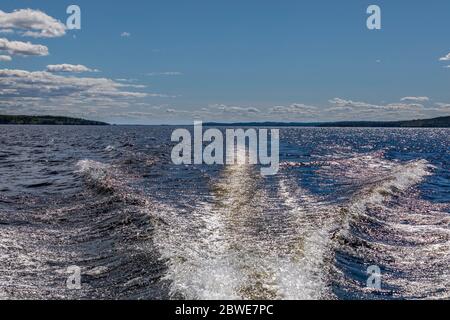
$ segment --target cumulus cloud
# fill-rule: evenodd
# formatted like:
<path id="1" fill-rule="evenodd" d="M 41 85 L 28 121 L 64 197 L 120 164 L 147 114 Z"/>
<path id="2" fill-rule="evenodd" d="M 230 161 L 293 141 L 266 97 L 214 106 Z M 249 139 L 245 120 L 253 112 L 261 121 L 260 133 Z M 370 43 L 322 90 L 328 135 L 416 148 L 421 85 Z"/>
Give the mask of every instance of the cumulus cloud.
<path id="1" fill-rule="evenodd" d="M 121 37 L 130 37 L 131 35 L 131 33 L 127 32 L 122 32 L 121 35 Z"/>
<path id="2" fill-rule="evenodd" d="M 442 61 L 450 61 L 450 53 L 447 54 L 447 55 L 440 58 L 439 60 Z"/>
<path id="3" fill-rule="evenodd" d="M 66 26 L 62 23 L 54 18 L 39 10 L 27 9 L 22 9 L 7 13 L 0 10 L 0 29 L 11 31 L 17 30 L 22 36 L 26 36 L 38 38 L 50 38 L 63 36 L 66 32 Z"/>
<path id="4" fill-rule="evenodd" d="M 12 59 L 10 56 L 6 55 L 0 55 L 0 61 L 11 61 Z"/>
<path id="5" fill-rule="evenodd" d="M 107 120 L 113 117 L 121 117 L 139 119 L 139 114 L 150 116 L 153 111 L 159 111 L 148 104 L 147 100 L 153 97 L 162 98 L 168 96 L 156 93 L 144 92 L 137 89 L 143 87 L 134 84 L 118 82 L 114 80 L 106 78 L 84 77 L 72 75 L 53 73 L 46 71 L 31 71 L 7 69 L 0 69 L 0 113 L 15 114 L 46 114 L 81 117 Z"/>
<path id="6" fill-rule="evenodd" d="M 224 113 L 240 113 L 238 114 L 247 113 L 258 113 L 261 111 L 260 110 L 254 107 L 231 106 L 230 106 L 222 104 L 218 104 L 220 105 L 214 105 L 211 107 L 216 108 Z"/>
<path id="7" fill-rule="evenodd" d="M 301 115 L 313 115 L 317 113 L 318 109 L 317 107 L 298 103 L 296 103 L 286 106 L 275 106 L 270 108 L 269 111 L 271 113 L 283 113 Z"/>
<path id="8" fill-rule="evenodd" d="M 449 113 L 450 111 L 450 103 L 436 103 L 434 108 L 430 108 L 429 110 L 431 110 L 436 111 Z"/>
<path id="9" fill-rule="evenodd" d="M 400 118 L 405 119 L 413 118 L 419 116 L 429 109 L 418 103 L 400 102 L 385 104 L 376 104 L 339 98 L 335 98 L 328 101 L 333 105 L 331 107 L 310 105 L 302 103 L 295 103 L 283 105 L 277 105 L 270 107 L 259 107 L 231 106 L 222 104 L 212 105 L 198 110 L 186 111 L 186 114 L 195 115 L 204 119 L 212 121 L 246 121 L 250 120 L 255 121 L 317 121 L 354 120 L 383 120 Z"/>
<path id="10" fill-rule="evenodd" d="M 438 116 L 443 115 L 444 109 L 433 108 L 427 103 L 432 99 L 425 97 L 405 97 L 401 102 L 375 104 L 359 101 L 355 101 L 339 98 L 335 98 L 329 101 L 333 106 L 325 109 L 325 113 L 321 114 L 333 120 L 406 120 L 416 118 L 421 118 Z"/>
<path id="11" fill-rule="evenodd" d="M 429 97 L 421 96 L 423 97 L 408 96 L 410 97 L 405 97 L 401 98 L 401 101 L 408 101 L 425 102 L 430 100 L 430 98 Z"/>
<path id="12" fill-rule="evenodd" d="M 208 106 L 197 109 L 178 109 L 173 113 L 172 117 L 178 116 L 179 120 L 184 122 L 188 120 L 196 120 L 200 119 L 204 121 L 234 122 L 245 121 L 298 121 L 301 119 L 308 119 L 310 120 L 323 116 L 321 108 L 314 106 L 298 103 L 294 103 L 286 106 L 281 105 L 269 107 L 262 106 L 258 107 L 237 105 L 217 104 L 208 105 Z"/>
<path id="13" fill-rule="evenodd" d="M 61 72 L 75 73 L 90 72 L 98 72 L 98 70 L 89 68 L 83 65 L 77 64 L 79 65 L 65 64 L 60 64 L 56 65 L 48 65 L 47 67 L 47 71 L 50 72 L 56 73 Z"/>
<path id="14" fill-rule="evenodd" d="M 125 78 L 118 78 L 114 80 L 121 82 L 125 82 L 130 83 L 135 82 L 138 80 L 136 79 L 132 79 L 134 78 L 129 79 Z"/>
<path id="15" fill-rule="evenodd" d="M 348 100 L 339 98 L 335 98 L 328 101 L 335 106 L 326 110 L 331 111 L 375 111 L 379 112 L 384 111 L 390 111 L 413 110 L 422 109 L 424 106 L 418 103 L 405 103 L 401 102 L 397 103 L 383 104 L 378 105 L 364 102 Z M 406 97 L 401 100 L 405 101 L 409 100 L 412 101 L 428 101 L 423 97 Z"/>
<path id="16" fill-rule="evenodd" d="M 36 45 L 29 42 L 14 41 L 10 41 L 4 38 L 0 38 L 0 51 L 4 51 L 11 55 L 30 56 L 48 56 L 49 52 L 47 47 L 42 45 Z"/>
<path id="17" fill-rule="evenodd" d="M 154 72 L 146 74 L 149 76 L 178 76 L 183 74 L 180 72 L 169 71 L 167 72 Z"/>
<path id="18" fill-rule="evenodd" d="M 102 115 L 107 117 L 111 110 L 129 108 L 133 106 L 135 101 L 148 97 L 149 93 L 132 91 L 127 84 L 120 83 L 106 78 L 100 78 L 65 76 L 43 71 L 37 71 L 33 72 L 21 70 L 0 69 L 0 110 L 9 113 L 38 114 L 47 113 L 65 115 L 87 116 L 89 117 Z"/>
<path id="19" fill-rule="evenodd" d="M 122 112 L 112 113 L 111 112 L 110 117 L 117 118 L 126 118 L 136 120 L 140 120 L 143 118 L 148 118 L 146 119 L 153 118 L 155 115 L 153 113 L 147 112 L 133 111 L 129 111 L 131 112 Z"/>
<path id="20" fill-rule="evenodd" d="M 106 78 L 71 77 L 58 75 L 44 71 L 31 72 L 22 70 L 16 70 L 2 69 L 0 72 L 0 90 L 9 89 L 15 89 L 20 91 L 20 96 L 24 97 L 67 96 L 76 95 L 79 97 L 146 97 L 147 93 L 133 92 L 122 90 L 128 86 Z"/>
<path id="21" fill-rule="evenodd" d="M 14 30 L 12 29 L 0 29 L 0 33 L 5 34 L 13 34 L 14 32 Z"/>
<path id="22" fill-rule="evenodd" d="M 417 103 L 390 103 L 390 104 L 379 106 L 379 109 L 395 111 L 408 111 L 406 110 L 412 111 L 416 111 L 420 110 L 424 108 L 424 105 Z"/>
<path id="23" fill-rule="evenodd" d="M 342 108 L 344 109 L 353 108 L 376 108 L 379 106 L 363 102 L 348 100 L 340 98 L 336 98 L 329 100 L 329 102 L 337 107 L 333 108 L 335 109 Z"/>

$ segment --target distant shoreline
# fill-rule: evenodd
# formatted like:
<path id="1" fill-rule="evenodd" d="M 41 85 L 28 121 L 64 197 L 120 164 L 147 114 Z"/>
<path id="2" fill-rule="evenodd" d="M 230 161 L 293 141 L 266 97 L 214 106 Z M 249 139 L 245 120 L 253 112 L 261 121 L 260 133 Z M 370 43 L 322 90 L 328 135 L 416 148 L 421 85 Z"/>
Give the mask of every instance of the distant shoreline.
<path id="1" fill-rule="evenodd" d="M 106 126 L 110 124 L 98 121 L 94 121 L 77 118 L 66 117 L 56 116 L 35 116 L 13 115 L 0 115 L 0 125 L 83 125 Z"/>
<path id="2" fill-rule="evenodd" d="M 309 123 L 303 122 L 248 122 L 226 123 L 210 122 L 202 124 L 205 126 L 214 126 L 253 127 L 327 127 L 354 127 L 377 128 L 450 128 L 450 116 L 442 117 L 429 119 L 425 119 L 402 121 L 350 121 L 328 122 L 313 122 Z"/>
<path id="3" fill-rule="evenodd" d="M 354 128 L 358 127 L 363 128 L 450 128 L 450 116 L 428 119 L 424 119 L 401 121 L 348 121 L 326 122 L 269 122 L 236 122 L 232 123 L 212 122 L 205 122 L 202 126 L 209 127 L 274 127 L 318 127 L 329 128 L 333 127 L 350 128 Z M 102 126 L 108 126 L 112 124 L 104 122 L 88 120 L 84 119 L 58 116 L 36 116 L 14 115 L 0 115 L 0 125 L 79 125 Z M 168 125 L 169 124 L 151 125 L 154 126 L 177 126 L 176 124 Z M 190 126 L 188 125 L 177 125 L 180 126 Z M 132 124 L 122 124 L 131 126 Z"/>

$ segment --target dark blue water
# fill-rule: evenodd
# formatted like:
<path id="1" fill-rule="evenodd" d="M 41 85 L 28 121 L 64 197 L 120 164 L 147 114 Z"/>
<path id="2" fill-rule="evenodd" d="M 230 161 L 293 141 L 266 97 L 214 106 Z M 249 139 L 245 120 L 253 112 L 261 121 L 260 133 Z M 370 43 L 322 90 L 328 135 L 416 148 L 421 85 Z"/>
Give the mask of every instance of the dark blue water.
<path id="1" fill-rule="evenodd" d="M 179 298 L 202 299 L 418 299 L 426 298 L 448 299 L 450 290 L 450 154 L 449 129 L 374 129 L 280 128 L 280 172 L 274 176 L 263 177 L 255 166 L 174 166 L 170 160 L 172 127 L 138 127 L 128 126 L 90 127 L 0 126 L 0 298 L 92 298 L 157 299 Z M 67 266 L 79 266 L 82 271 L 82 290 L 70 290 L 66 288 Z M 377 266 L 381 271 L 381 288 L 367 287 L 368 266 Z"/>

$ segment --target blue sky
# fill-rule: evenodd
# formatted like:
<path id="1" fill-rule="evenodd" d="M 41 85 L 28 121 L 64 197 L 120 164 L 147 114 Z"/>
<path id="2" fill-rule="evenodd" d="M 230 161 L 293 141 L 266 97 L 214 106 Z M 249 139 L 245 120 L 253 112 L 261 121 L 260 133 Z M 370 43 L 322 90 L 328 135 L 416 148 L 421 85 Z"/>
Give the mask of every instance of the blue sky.
<path id="1" fill-rule="evenodd" d="M 0 19 L 0 55 L 11 57 L 0 62 L 0 113 L 54 114 L 76 116 L 119 123 L 155 124 L 160 123 L 189 123 L 196 119 L 207 121 L 282 121 L 379 120 L 421 118 L 450 114 L 450 67 L 450 59 L 443 59 L 450 51 L 450 1 L 436 0 L 431 5 L 425 1 L 298 1 L 219 1 L 215 0 L 185 1 L 16 1 L 2 0 Z M 23 17 L 9 16 L 14 10 L 29 9 L 42 11 L 46 15 L 65 24 L 67 18 L 66 9 L 71 3 L 81 7 L 81 30 L 66 30 L 48 37 L 27 36 L 28 27 L 36 31 L 36 25 L 23 23 Z M 382 30 L 368 30 L 366 26 L 366 8 L 373 3 L 381 7 Z M 49 53 L 22 54 L 13 51 L 11 41 L 29 42 L 46 47 Z M 49 72 L 48 65 L 82 65 L 97 72 Z"/>

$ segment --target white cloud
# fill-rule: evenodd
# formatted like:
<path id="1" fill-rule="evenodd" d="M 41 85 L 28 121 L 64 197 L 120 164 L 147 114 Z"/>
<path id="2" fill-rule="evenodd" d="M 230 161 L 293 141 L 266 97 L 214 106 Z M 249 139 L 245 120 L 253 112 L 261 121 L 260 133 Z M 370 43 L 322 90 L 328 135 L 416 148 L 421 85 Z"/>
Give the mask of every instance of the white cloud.
<path id="1" fill-rule="evenodd" d="M 379 106 L 379 109 L 381 109 L 389 111 L 408 111 L 406 110 L 412 111 L 416 111 L 420 110 L 424 108 L 424 105 L 417 103 L 390 103 L 390 104 Z"/>
<path id="2" fill-rule="evenodd" d="M 155 72 L 149 73 L 146 75 L 151 76 L 175 76 L 184 75 L 180 72 L 169 71 L 167 72 Z"/>
<path id="3" fill-rule="evenodd" d="M 450 53 L 449 53 L 445 56 L 440 58 L 439 60 L 442 61 L 450 61 Z"/>
<path id="4" fill-rule="evenodd" d="M 322 117 L 333 120 L 406 120 L 414 118 L 421 118 L 426 117 L 425 114 L 433 116 L 429 109 L 423 105 L 414 101 L 412 103 L 406 102 L 402 102 L 377 104 L 373 104 L 365 102 L 348 100 L 339 98 L 336 98 L 328 101 L 335 106 L 325 109 L 325 113 L 322 113 Z"/>
<path id="5" fill-rule="evenodd" d="M 405 97 L 401 98 L 401 101 L 408 101 L 425 102 L 430 100 L 430 98 L 429 97 L 425 97 L 425 96 L 420 97 L 408 96 L 410 97 Z"/>
<path id="6" fill-rule="evenodd" d="M 66 32 L 66 27 L 64 24 L 43 12 L 38 10 L 28 9 L 22 9 L 7 13 L 0 10 L 0 29 L 12 31 L 17 29 L 21 35 L 38 38 L 50 38 L 63 36 Z"/>
<path id="7" fill-rule="evenodd" d="M 125 82 L 130 83 L 135 82 L 138 80 L 136 79 L 135 79 L 131 78 L 133 79 L 122 78 L 118 78 L 114 80 L 121 82 Z"/>
<path id="8" fill-rule="evenodd" d="M 335 109 L 340 108 L 376 108 L 379 106 L 363 102 L 355 101 L 338 98 L 334 98 L 334 99 L 328 101 L 332 104 L 336 106 Z"/>
<path id="9" fill-rule="evenodd" d="M 271 113 L 284 113 L 300 115 L 313 115 L 317 113 L 318 109 L 317 107 L 298 103 L 296 103 L 286 106 L 275 106 L 270 108 L 269 111 Z"/>
<path id="10" fill-rule="evenodd" d="M 261 111 L 260 110 L 254 107 L 231 106 L 230 106 L 222 104 L 217 104 L 219 105 L 213 105 L 212 108 L 215 108 L 223 112 L 224 113 L 236 113 L 240 114 L 251 113 L 258 113 Z"/>
<path id="11" fill-rule="evenodd" d="M 115 114 L 129 115 L 138 118 L 138 112 L 150 114 L 148 109 L 152 109 L 145 100 L 154 97 L 169 97 L 163 94 L 144 92 L 140 92 L 137 88 L 143 86 L 127 83 L 121 83 L 108 78 L 78 77 L 74 75 L 57 74 L 44 71 L 37 71 L 33 72 L 22 70 L 0 69 L 0 113 L 15 114 L 45 114 L 72 116 L 108 120 Z"/>
<path id="12" fill-rule="evenodd" d="M 10 56 L 6 55 L 0 55 L 0 61 L 11 61 L 12 59 Z"/>
<path id="13" fill-rule="evenodd" d="M 86 108 L 93 112 L 100 112 L 115 107 L 128 107 L 137 99 L 145 98 L 149 94 L 142 92 L 137 92 L 128 90 L 128 86 L 106 78 L 97 78 L 66 76 L 58 75 L 44 71 L 32 72 L 21 70 L 0 69 L 0 109 L 9 111 L 27 113 L 41 113 L 54 107 L 54 111 L 61 111 L 79 114 L 80 110 Z"/>
<path id="14" fill-rule="evenodd" d="M 398 103 L 394 103 L 379 105 L 372 104 L 364 102 L 348 100 L 339 98 L 335 98 L 328 101 L 335 106 L 326 110 L 329 111 L 346 111 L 373 112 L 377 112 L 381 115 L 383 111 L 393 111 L 412 110 L 416 110 L 424 108 L 423 104 L 413 103 L 404 103 L 402 102 Z M 403 101 L 411 100 L 412 101 L 428 101 L 423 99 L 426 97 L 405 97 Z M 420 100 L 413 100 L 418 98 Z"/>
<path id="15" fill-rule="evenodd" d="M 13 34 L 14 32 L 14 30 L 12 29 L 0 29 L 0 33 L 5 34 Z"/>
<path id="16" fill-rule="evenodd" d="M 73 73 L 92 72 L 98 72 L 98 70 L 89 68 L 83 65 L 77 64 L 79 65 L 65 64 L 60 64 L 56 65 L 48 65 L 47 67 L 47 71 L 56 73 L 59 72 L 69 72 Z"/>
<path id="17" fill-rule="evenodd" d="M 32 72 L 21 70 L 16 70 L 2 69 L 0 72 L 0 88 L 2 89 L 6 87 L 15 88 L 22 90 L 22 96 L 26 96 L 32 93 L 41 93 L 45 96 L 46 94 L 57 95 L 69 95 L 75 93 L 81 94 L 92 97 L 97 96 L 126 97 L 146 97 L 145 93 L 123 91 L 122 89 L 128 85 L 121 84 L 109 79 L 104 78 L 70 77 L 58 75 L 43 71 Z"/>
<path id="18" fill-rule="evenodd" d="M 435 111 L 439 111 L 450 112 L 450 103 L 437 103 L 435 104 L 436 108 L 435 106 Z"/>
<path id="19" fill-rule="evenodd" d="M 11 55 L 32 56 L 47 56 L 49 53 L 47 47 L 42 45 L 36 45 L 29 42 L 14 41 L 10 41 L 4 38 L 0 38 L 0 51 L 4 51 Z"/>
<path id="20" fill-rule="evenodd" d="M 117 118 L 127 118 L 132 119 L 139 120 L 143 118 L 153 118 L 155 115 L 153 113 L 147 112 L 133 111 L 129 111 L 131 112 L 123 112 L 113 113 L 109 114 L 110 117 Z"/>
<path id="21" fill-rule="evenodd" d="M 123 37 L 130 37 L 131 35 L 131 33 L 127 32 L 122 32 L 120 36 Z"/>

